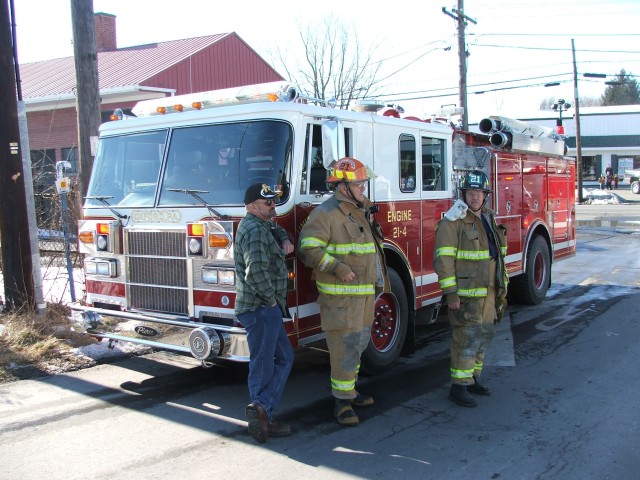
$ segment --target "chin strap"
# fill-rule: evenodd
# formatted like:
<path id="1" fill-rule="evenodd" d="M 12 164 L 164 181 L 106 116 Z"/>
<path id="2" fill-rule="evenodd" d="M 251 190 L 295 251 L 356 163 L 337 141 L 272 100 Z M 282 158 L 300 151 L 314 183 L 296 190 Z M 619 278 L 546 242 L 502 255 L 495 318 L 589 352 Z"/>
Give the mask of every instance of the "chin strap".
<path id="1" fill-rule="evenodd" d="M 356 206 L 361 209 L 365 206 L 359 201 L 355 198 L 355 196 L 349 187 L 349 183 L 343 180 L 343 182 L 345 185 L 347 193 L 347 197 L 348 197 L 355 202 Z"/>

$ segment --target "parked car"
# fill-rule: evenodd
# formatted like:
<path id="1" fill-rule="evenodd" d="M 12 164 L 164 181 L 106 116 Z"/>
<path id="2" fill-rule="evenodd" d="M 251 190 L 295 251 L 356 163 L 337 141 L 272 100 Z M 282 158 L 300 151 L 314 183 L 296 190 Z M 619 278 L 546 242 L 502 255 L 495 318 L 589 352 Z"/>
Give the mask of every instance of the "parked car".
<path id="1" fill-rule="evenodd" d="M 640 194 L 640 169 L 633 169 L 629 170 L 626 170 L 624 176 L 624 181 L 629 183 L 630 185 L 631 192 L 635 194 Z"/>

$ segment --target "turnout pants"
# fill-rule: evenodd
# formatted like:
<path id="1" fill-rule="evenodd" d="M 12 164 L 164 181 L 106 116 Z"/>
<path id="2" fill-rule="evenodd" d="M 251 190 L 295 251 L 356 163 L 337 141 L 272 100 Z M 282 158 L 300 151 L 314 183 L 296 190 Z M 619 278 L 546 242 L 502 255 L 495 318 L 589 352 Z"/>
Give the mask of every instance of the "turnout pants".
<path id="1" fill-rule="evenodd" d="M 495 301 L 495 280 L 496 262 L 491 261 L 490 276 L 491 280 L 486 297 L 460 297 L 461 303 L 459 310 L 449 310 L 448 315 L 452 333 L 450 374 L 452 383 L 462 385 L 470 385 L 474 383 L 473 377 L 478 378 L 482 372 L 485 353 L 494 335 L 496 314 Z"/>
<path id="2" fill-rule="evenodd" d="M 352 399 L 356 397 L 355 386 L 360 365 L 360 358 L 371 338 L 371 326 L 373 322 L 375 299 L 373 295 L 362 297 L 347 297 L 341 306 L 327 306 L 321 303 L 321 310 L 322 326 L 325 333 L 330 356 L 332 396 L 339 399 Z"/>

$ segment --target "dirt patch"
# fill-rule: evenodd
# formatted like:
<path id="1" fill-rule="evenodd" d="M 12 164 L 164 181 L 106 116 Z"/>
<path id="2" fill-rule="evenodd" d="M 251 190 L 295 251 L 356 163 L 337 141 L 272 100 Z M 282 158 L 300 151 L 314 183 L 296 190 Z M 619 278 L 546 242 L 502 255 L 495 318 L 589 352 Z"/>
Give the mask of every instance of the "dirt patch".
<path id="1" fill-rule="evenodd" d="M 99 343 L 93 337 L 73 331 L 67 307 L 55 305 L 47 307 L 46 312 L 38 316 L 34 313 L 18 314 L 0 313 L 0 383 L 78 370 L 96 365 L 96 360 L 79 352 L 80 348 Z"/>

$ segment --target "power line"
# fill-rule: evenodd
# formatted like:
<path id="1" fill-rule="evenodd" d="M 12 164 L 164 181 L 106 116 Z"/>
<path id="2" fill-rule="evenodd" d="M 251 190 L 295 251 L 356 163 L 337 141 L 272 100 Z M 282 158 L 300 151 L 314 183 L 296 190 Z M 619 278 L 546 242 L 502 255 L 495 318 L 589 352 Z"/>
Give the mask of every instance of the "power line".
<path id="1" fill-rule="evenodd" d="M 475 47 L 507 48 L 518 49 L 532 50 L 555 51 L 571 51 L 571 48 L 553 47 L 536 47 L 520 46 L 504 45 L 482 44 L 474 44 Z M 640 53 L 640 51 L 611 50 L 590 49 L 580 49 L 579 52 L 602 53 L 619 53 L 636 54 Z"/>

